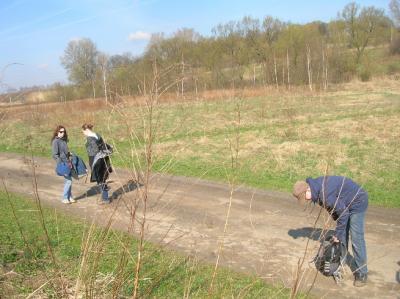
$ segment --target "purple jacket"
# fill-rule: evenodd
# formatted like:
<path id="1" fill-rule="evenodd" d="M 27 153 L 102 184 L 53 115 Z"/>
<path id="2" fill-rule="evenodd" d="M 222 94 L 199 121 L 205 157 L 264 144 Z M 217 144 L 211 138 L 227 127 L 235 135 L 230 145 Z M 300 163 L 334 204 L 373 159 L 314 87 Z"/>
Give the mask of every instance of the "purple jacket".
<path id="1" fill-rule="evenodd" d="M 324 176 L 326 177 L 311 178 L 307 178 L 306 181 L 310 187 L 312 196 L 312 201 L 327 209 L 328 211 L 337 222 L 335 236 L 342 242 L 346 242 L 346 229 L 349 218 L 349 215 L 366 211 L 368 206 L 368 194 L 363 188 L 350 179 L 342 176 Z"/>

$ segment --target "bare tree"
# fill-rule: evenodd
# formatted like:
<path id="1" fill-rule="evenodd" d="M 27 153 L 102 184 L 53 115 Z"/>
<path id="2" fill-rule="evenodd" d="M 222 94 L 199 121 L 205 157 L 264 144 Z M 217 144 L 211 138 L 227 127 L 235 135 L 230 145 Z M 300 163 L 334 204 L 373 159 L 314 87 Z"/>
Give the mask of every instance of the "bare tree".
<path id="1" fill-rule="evenodd" d="M 309 45 L 307 45 L 307 66 L 308 82 L 310 91 L 314 90 L 313 89 L 312 84 L 313 86 L 312 79 L 312 75 L 311 58 L 311 50 Z"/>
<path id="2" fill-rule="evenodd" d="M 325 50 L 323 45 L 322 50 L 322 69 L 323 75 L 322 73 L 323 82 L 323 86 L 325 91 L 327 90 L 328 84 L 328 64 L 327 53 L 326 48 Z"/>
<path id="3" fill-rule="evenodd" d="M 348 37 L 348 42 L 349 46 L 356 49 L 356 63 L 359 64 L 364 53 L 365 49 L 370 43 L 378 26 L 381 24 L 389 22 L 382 9 L 378 9 L 372 6 L 370 7 L 365 7 L 361 9 L 359 5 L 353 2 L 346 6 L 343 10 L 341 14 L 342 19 L 344 22 Z"/>
<path id="4" fill-rule="evenodd" d="M 290 65 L 289 54 L 289 50 L 287 49 L 286 57 L 287 69 L 287 78 L 288 88 L 290 91 Z"/>
<path id="5" fill-rule="evenodd" d="M 278 40 L 279 36 L 285 27 L 287 25 L 278 19 L 274 18 L 270 16 L 268 16 L 264 18 L 262 26 L 264 33 L 265 38 L 269 46 L 273 46 L 271 45 Z"/>
<path id="6" fill-rule="evenodd" d="M 392 16 L 392 20 L 394 21 L 396 27 L 399 28 L 400 28 L 400 1 L 398 0 L 391 0 L 389 4 L 390 11 Z"/>
<path id="7" fill-rule="evenodd" d="M 64 54 L 61 58 L 61 62 L 68 72 L 70 81 L 78 85 L 83 85 L 89 83 L 91 86 L 93 94 L 94 99 L 96 95 L 95 90 L 95 82 L 98 65 L 97 63 L 98 51 L 95 44 L 88 38 L 83 39 L 75 40 L 69 42 L 66 49 L 65 48 Z"/>
<path id="8" fill-rule="evenodd" d="M 107 74 L 109 66 L 109 60 L 107 55 L 102 53 L 99 53 L 98 56 L 98 64 L 100 68 L 103 81 L 104 95 L 106 103 L 107 105 L 108 101 L 107 82 Z"/>
<path id="9" fill-rule="evenodd" d="M 277 70 L 277 66 L 275 52 L 273 57 L 274 63 L 274 71 L 275 79 L 276 87 L 278 90 L 279 86 L 278 79 Z"/>

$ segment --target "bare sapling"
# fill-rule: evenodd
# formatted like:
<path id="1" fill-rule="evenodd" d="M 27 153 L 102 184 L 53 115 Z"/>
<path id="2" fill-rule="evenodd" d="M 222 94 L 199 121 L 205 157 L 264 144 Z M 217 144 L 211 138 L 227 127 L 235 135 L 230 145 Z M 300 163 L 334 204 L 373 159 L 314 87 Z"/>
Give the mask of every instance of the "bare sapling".
<path id="1" fill-rule="evenodd" d="M 274 73 L 275 77 L 276 89 L 279 89 L 278 77 L 277 70 L 277 65 L 275 53 L 274 53 L 273 57 L 274 65 Z"/>
<path id="2" fill-rule="evenodd" d="M 228 140 L 230 152 L 230 165 L 229 169 L 226 169 L 227 177 L 230 186 L 230 190 L 227 209 L 226 213 L 224 226 L 222 234 L 217 251 L 217 256 L 208 292 L 211 296 L 213 290 L 221 255 L 223 251 L 225 239 L 228 229 L 229 222 L 233 199 L 235 189 L 240 171 L 239 159 L 240 145 L 241 114 L 242 105 L 240 97 L 239 99 L 234 99 L 236 100 L 235 111 L 235 119 L 233 123 L 233 135 Z"/>
<path id="3" fill-rule="evenodd" d="M 311 58 L 311 50 L 309 45 L 307 45 L 307 55 L 306 53 L 307 59 L 307 67 L 308 83 L 310 91 L 313 91 L 312 73 Z"/>
<path id="4" fill-rule="evenodd" d="M 143 150 L 142 159 L 137 151 L 133 154 L 136 158 L 138 170 L 138 178 L 140 175 L 142 186 L 137 190 L 138 200 L 135 209 L 135 219 L 131 220 L 137 223 L 139 238 L 138 236 L 136 259 L 134 269 L 133 294 L 131 298 L 136 298 L 140 297 L 140 283 L 141 272 L 145 256 L 144 248 L 145 244 L 145 237 L 147 222 L 147 215 L 151 186 L 152 172 L 155 159 L 155 151 L 154 146 L 159 133 L 160 117 L 159 103 L 160 97 L 168 91 L 172 87 L 184 79 L 182 78 L 173 81 L 165 79 L 168 75 L 176 69 L 180 65 L 173 65 L 159 71 L 157 60 L 153 60 L 153 75 L 149 92 L 145 100 L 141 118 L 143 133 L 140 135 L 143 141 L 142 146 Z M 136 212 L 140 209 L 140 213 Z"/>
<path id="5" fill-rule="evenodd" d="M 62 291 L 65 297 L 67 293 L 67 287 L 64 283 L 64 279 L 62 271 L 55 256 L 53 248 L 51 244 L 51 240 L 49 235 L 45 220 L 44 212 L 43 211 L 41 201 L 38 190 L 38 184 L 36 170 L 36 165 L 33 153 L 32 142 L 32 137 L 30 134 L 28 137 L 28 144 L 31 158 L 30 162 L 32 177 L 32 184 L 34 196 L 35 204 L 37 209 L 39 221 L 44 234 L 45 239 L 48 253 L 50 257 L 56 272 L 57 281 L 61 287 Z M 51 284 L 56 288 L 56 287 L 52 282 Z M 53 281 L 53 279 L 48 282 Z"/>
<path id="6" fill-rule="evenodd" d="M 290 90 L 290 63 L 289 54 L 289 50 L 287 49 L 286 57 L 287 67 L 287 78 L 288 90 Z"/>

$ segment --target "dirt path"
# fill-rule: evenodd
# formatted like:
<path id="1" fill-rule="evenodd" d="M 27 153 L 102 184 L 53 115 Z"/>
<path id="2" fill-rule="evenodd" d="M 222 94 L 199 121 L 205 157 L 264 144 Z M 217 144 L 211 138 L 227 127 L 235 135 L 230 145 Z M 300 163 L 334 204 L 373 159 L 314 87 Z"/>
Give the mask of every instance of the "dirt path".
<path id="1" fill-rule="evenodd" d="M 315 270 L 309 263 L 319 245 L 317 240 L 318 234 L 311 234 L 317 211 L 304 211 L 289 194 L 244 188 L 238 188 L 234 194 L 227 233 L 225 237 L 222 264 L 237 270 L 254 273 L 268 281 L 291 286 L 299 258 L 303 257 L 308 239 L 309 248 L 304 266 L 305 272 L 301 279 L 301 288 L 306 291 L 314 280 Z M 215 262 L 218 245 L 222 235 L 229 200 L 230 188 L 226 185 L 195 179 L 155 175 L 151 181 L 150 210 L 146 230 L 147 239 L 153 242 L 165 244 L 176 250 L 196 256 L 211 263 Z M 361 288 L 353 288 L 351 271 L 347 268 L 344 282 L 338 286 L 331 279 L 318 275 L 312 292 L 316 297 L 335 298 L 400 298 L 400 210 L 370 207 L 367 214 L 366 237 L 370 273 L 368 286 Z M 129 215 L 124 205 L 130 196 L 135 196 L 135 184 L 129 184 L 130 172 L 118 169 L 112 176 L 111 191 L 116 198 L 111 205 L 97 205 L 99 194 L 93 194 L 92 184 L 74 181 L 73 192 L 75 198 L 81 198 L 76 204 L 66 205 L 60 202 L 63 179 L 54 175 L 54 162 L 48 159 L 35 158 L 39 194 L 44 204 L 81 218 L 92 219 L 101 225 L 105 223 L 108 216 L 116 209 L 113 225 L 115 229 L 126 230 L 129 222 Z M 30 160 L 20 155 L 12 154 L 0 154 L 0 177 L 4 178 L 10 191 L 33 196 L 32 179 L 32 171 Z M 122 186 L 133 190 L 121 197 Z"/>

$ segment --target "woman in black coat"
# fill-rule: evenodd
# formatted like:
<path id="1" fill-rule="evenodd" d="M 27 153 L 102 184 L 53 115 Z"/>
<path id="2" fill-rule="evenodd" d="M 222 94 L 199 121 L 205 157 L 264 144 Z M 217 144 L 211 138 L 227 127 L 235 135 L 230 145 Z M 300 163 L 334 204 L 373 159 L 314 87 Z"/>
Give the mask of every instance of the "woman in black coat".
<path id="1" fill-rule="evenodd" d="M 90 181 L 95 182 L 101 187 L 102 197 L 102 203 L 110 203 L 108 192 L 109 189 L 106 183 L 109 175 L 112 171 L 109 154 L 103 150 L 105 145 L 105 144 L 101 136 L 92 131 L 94 125 L 86 123 L 82 125 L 82 130 L 87 139 L 86 142 L 86 148 L 88 155 L 89 161 L 89 165 L 91 169 L 91 177 Z"/>

